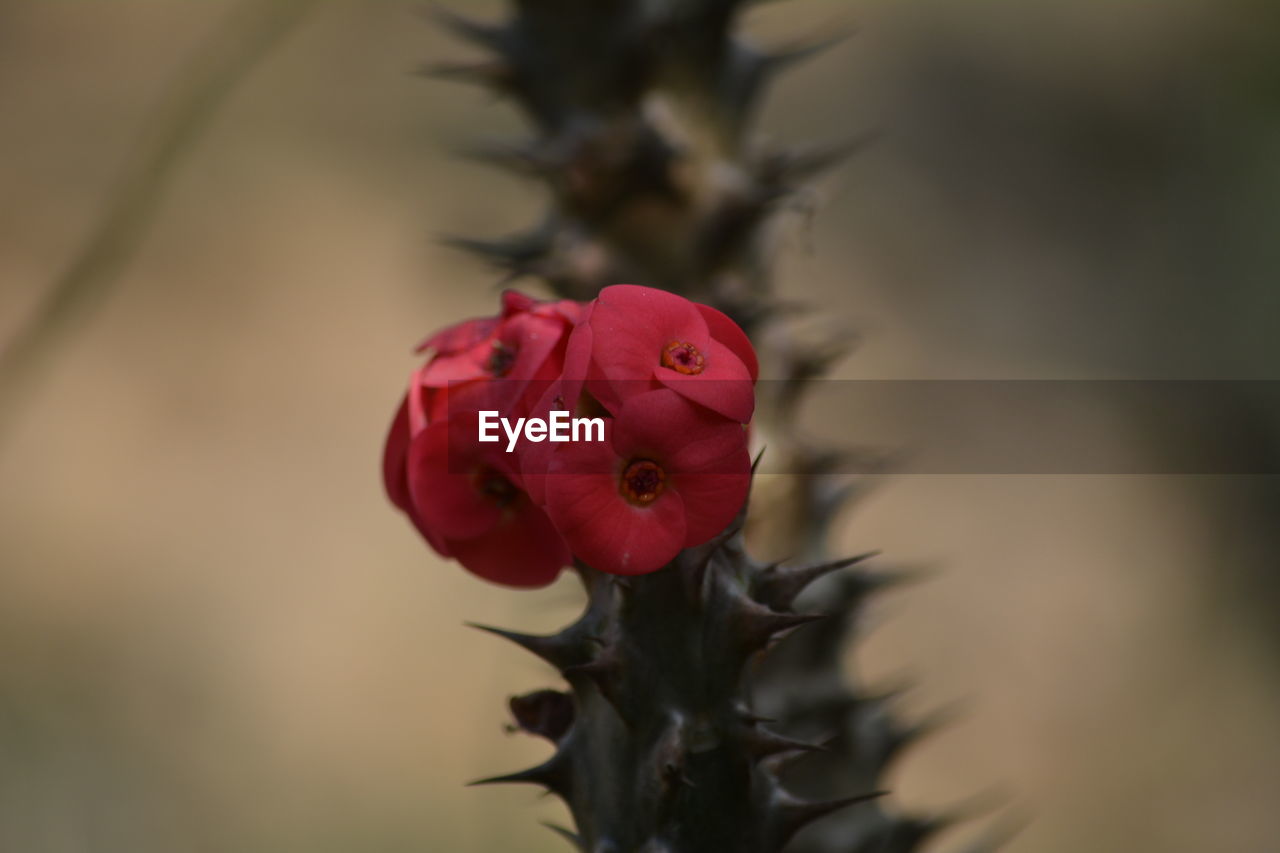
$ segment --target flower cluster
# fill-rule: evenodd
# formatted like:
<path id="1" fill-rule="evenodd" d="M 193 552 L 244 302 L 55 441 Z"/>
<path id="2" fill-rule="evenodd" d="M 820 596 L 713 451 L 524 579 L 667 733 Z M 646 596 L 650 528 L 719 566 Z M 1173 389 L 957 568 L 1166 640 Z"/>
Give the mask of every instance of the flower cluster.
<path id="1" fill-rule="evenodd" d="M 386 440 L 384 475 L 387 493 L 433 548 L 485 579 L 510 586 L 535 587 L 549 584 L 575 557 L 597 569 L 618 574 L 643 574 L 665 566 L 681 549 L 704 543 L 726 528 L 746 500 L 750 478 L 746 428 L 753 411 L 758 366 L 752 346 L 740 328 L 721 312 L 663 291 L 626 284 L 605 288 L 594 302 L 541 302 L 507 290 L 499 316 L 465 321 L 428 338 L 418 349 L 431 355 L 415 373 Z M 480 441 L 481 411 L 497 411 L 505 418 L 545 417 L 555 410 L 604 420 L 603 441 L 545 442 L 523 436 L 512 447 Z"/>

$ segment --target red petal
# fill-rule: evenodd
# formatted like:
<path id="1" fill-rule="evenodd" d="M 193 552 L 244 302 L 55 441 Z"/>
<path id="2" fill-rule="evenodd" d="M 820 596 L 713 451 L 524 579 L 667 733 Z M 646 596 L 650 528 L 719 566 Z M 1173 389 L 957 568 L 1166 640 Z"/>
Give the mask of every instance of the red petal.
<path id="1" fill-rule="evenodd" d="M 439 354 L 451 354 L 471 347 L 490 337 L 497 325 L 498 318 L 493 317 L 471 319 L 448 327 L 427 338 L 416 347 L 414 351 L 420 353 L 430 349 Z"/>
<path id="2" fill-rule="evenodd" d="M 682 336 L 702 338 L 707 334 L 707 326 L 695 303 L 678 295 L 654 288 L 621 284 L 603 288 L 596 301 L 592 322 L 600 320 L 601 311 L 605 312 L 604 324 L 618 334 L 646 328 L 673 332 Z"/>
<path id="3" fill-rule="evenodd" d="M 665 291 L 629 285 L 616 285 L 603 289 L 588 320 L 594 334 L 593 361 L 613 386 L 613 395 L 622 400 L 649 389 L 648 380 L 655 366 L 660 364 L 662 350 L 673 342 L 687 342 L 702 350 L 712 341 L 707 325 L 694 303 Z"/>
<path id="4" fill-rule="evenodd" d="M 390 426 L 384 447 L 383 462 L 383 472 L 384 486 L 388 496 L 394 505 L 403 511 L 408 511 L 410 504 L 407 469 L 406 470 L 409 440 L 408 395 L 402 401 Z"/>
<path id="5" fill-rule="evenodd" d="M 616 452 L 624 460 L 638 456 L 653 459 L 664 469 L 668 477 L 666 490 L 659 498 L 660 502 L 670 491 L 681 495 L 686 532 L 682 547 L 700 544 L 721 532 L 741 509 L 750 487 L 750 465 L 746 432 L 740 424 L 725 419 L 689 401 L 672 391 L 664 389 L 631 398 L 620 415 L 613 434 Z"/>
<path id="6" fill-rule="evenodd" d="M 480 344 L 463 351 L 450 355 L 439 356 L 433 359 L 424 366 L 420 373 L 422 384 L 428 387 L 443 388 L 450 384 L 490 378 L 485 366 L 493 347 L 486 341 Z"/>
<path id="7" fill-rule="evenodd" d="M 706 323 L 712 337 L 730 349 L 747 368 L 753 382 L 758 379 L 759 371 L 758 359 L 750 340 L 741 327 L 725 314 L 710 306 L 702 304 L 696 304 Z"/>
<path id="8" fill-rule="evenodd" d="M 704 368 L 699 374 L 686 374 L 660 366 L 654 369 L 653 375 L 659 382 L 691 400 L 723 416 L 739 423 L 749 423 L 754 410 L 755 400 L 754 385 L 748 369 L 729 347 L 712 339 L 705 349 L 701 349 L 704 359 Z"/>
<path id="9" fill-rule="evenodd" d="M 501 295 L 502 309 L 501 316 L 507 318 L 515 314 L 529 311 L 541 303 L 532 297 L 512 289 L 504 289 Z"/>
<path id="10" fill-rule="evenodd" d="M 669 389 L 658 389 L 634 397 L 625 404 L 618 417 L 612 435 L 612 442 L 618 456 L 627 459 L 639 456 L 652 459 L 662 465 L 669 473 L 710 471 L 716 462 L 745 447 L 746 437 L 741 425 L 691 402 L 683 396 Z"/>
<path id="11" fill-rule="evenodd" d="M 506 511 L 501 522 L 486 534 L 472 539 L 449 542 L 453 555 L 465 568 L 486 580 L 511 587 L 532 588 L 546 586 L 555 580 L 562 568 L 571 562 L 573 556 L 545 513 L 530 502 L 527 497 L 522 497 Z"/>
<path id="12" fill-rule="evenodd" d="M 531 499 L 536 505 L 543 505 L 545 501 L 545 478 L 550 458 L 557 446 L 549 441 L 535 442 L 528 441 L 522 434 L 517 441 L 515 451 L 523 484 Z M 563 382 L 555 381 L 548 386 L 536 404 L 531 408 L 529 416 L 546 419 L 550 411 L 557 408 L 565 408 L 557 400 L 563 396 Z"/>
<path id="13" fill-rule="evenodd" d="M 550 309 L 572 324 L 580 322 L 582 318 L 587 303 L 566 299 L 550 303 L 549 304 Z"/>
<path id="14" fill-rule="evenodd" d="M 710 468 L 712 472 L 696 473 L 676 473 L 671 480 L 671 486 L 682 498 L 685 510 L 686 532 L 684 547 L 691 547 L 707 541 L 722 532 L 742 508 L 750 489 L 750 457 L 745 446 L 731 457 L 720 457 Z M 739 473 L 716 473 L 735 469 L 740 468 Z"/>
<path id="15" fill-rule="evenodd" d="M 593 372 L 592 367 L 592 354 L 594 339 L 594 333 L 589 323 L 583 322 L 574 327 L 568 337 L 561 374 L 567 401 L 576 400 L 585 382 Z M 584 313 L 585 317 L 591 317 L 591 307 L 587 306 Z"/>
<path id="16" fill-rule="evenodd" d="M 680 495 L 669 489 L 648 506 L 632 506 L 620 493 L 618 480 L 622 461 L 611 447 L 612 422 L 606 422 L 606 441 L 601 443 L 561 444 L 551 456 L 545 483 L 546 510 L 553 522 L 575 555 L 597 569 L 615 574 L 642 574 L 661 568 L 678 553 L 684 541 L 686 528 Z"/>
<path id="17" fill-rule="evenodd" d="M 489 463 L 476 442 L 477 432 L 476 419 L 464 416 L 429 426 L 411 442 L 408 457 L 408 482 L 413 506 L 425 527 L 450 540 L 472 538 L 492 529 L 501 520 L 501 509 L 477 488 L 476 475 L 481 467 Z"/>

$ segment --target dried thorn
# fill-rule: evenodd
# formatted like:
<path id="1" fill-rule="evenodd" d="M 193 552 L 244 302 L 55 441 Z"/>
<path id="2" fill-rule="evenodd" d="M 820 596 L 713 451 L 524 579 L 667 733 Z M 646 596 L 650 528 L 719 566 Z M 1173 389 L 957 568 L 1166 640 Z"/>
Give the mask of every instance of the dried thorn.
<path id="1" fill-rule="evenodd" d="M 560 825 L 544 821 L 542 825 L 554 832 L 574 846 L 575 849 L 584 853 L 587 849 L 581 837 L 576 833 Z"/>

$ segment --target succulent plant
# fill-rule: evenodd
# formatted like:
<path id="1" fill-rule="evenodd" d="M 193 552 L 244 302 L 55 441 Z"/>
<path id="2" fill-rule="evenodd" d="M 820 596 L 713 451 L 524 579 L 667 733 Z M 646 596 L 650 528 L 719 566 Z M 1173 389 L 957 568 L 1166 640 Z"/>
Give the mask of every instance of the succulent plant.
<path id="1" fill-rule="evenodd" d="M 761 384 L 754 422 L 784 478 L 767 534 L 772 548 L 795 554 L 800 562 L 781 564 L 752 559 L 743 529 L 757 523 L 744 505 L 722 533 L 684 549 L 659 570 L 624 576 L 575 560 L 588 597 L 582 617 L 555 635 L 537 636 L 481 625 L 555 666 L 568 685 L 510 699 L 517 727 L 555 743 L 552 758 L 533 768 L 480 781 L 543 786 L 566 801 L 576 827 L 552 827 L 579 849 L 593 853 L 688 853 L 692 851 L 898 853 L 919 850 L 947 820 L 903 813 L 880 791 L 887 766 L 931 724 L 903 724 L 892 711 L 893 699 L 852 683 L 845 672 L 846 639 L 857 632 L 865 601 L 904 576 L 869 566 L 869 555 L 834 560 L 823 556 L 833 520 L 857 483 L 830 473 L 839 454 L 796 438 L 794 419 L 806 381 L 820 375 L 845 351 L 844 340 L 797 335 L 770 284 L 774 224 L 816 176 L 859 148 L 865 138 L 834 145 L 779 149 L 762 146 L 752 135 L 752 118 L 772 79 L 825 44 L 762 50 L 736 31 L 745 0 L 515 0 L 509 19 L 494 24 L 439 10 L 437 20 L 481 52 L 475 60 L 429 66 L 432 74 L 479 84 L 519 105 L 534 129 L 528 142 L 477 145 L 474 156 L 546 183 L 551 199 L 540 225 L 500 239 L 456 238 L 451 242 L 484 258 L 511 280 L 531 276 L 564 300 L 590 300 L 619 281 L 657 288 L 714 306 L 749 333 L 771 382 Z M 524 576 L 515 564 L 499 580 L 549 582 L 546 564 Z"/>

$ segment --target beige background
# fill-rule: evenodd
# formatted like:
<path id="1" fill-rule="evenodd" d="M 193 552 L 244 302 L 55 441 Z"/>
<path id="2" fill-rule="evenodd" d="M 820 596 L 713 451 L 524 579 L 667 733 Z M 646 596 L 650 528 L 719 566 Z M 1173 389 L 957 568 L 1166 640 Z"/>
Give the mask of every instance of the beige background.
<path id="1" fill-rule="evenodd" d="M 555 851 L 564 844 L 536 824 L 562 811 L 529 789 L 464 789 L 464 780 L 521 767 L 546 751 L 540 742 L 503 732 L 505 696 L 554 681 L 537 661 L 460 625 L 463 619 L 546 630 L 572 619 L 578 595 L 569 581 L 535 594 L 493 588 L 434 558 L 383 498 L 379 477 L 381 440 L 419 337 L 437 326 L 492 309 L 491 275 L 433 242 L 441 233 L 500 234 L 531 221 L 537 191 L 451 158 L 448 149 L 475 136 L 516 132 L 516 117 L 475 92 L 410 76 L 420 61 L 462 54 L 420 23 L 413 3 L 322 2 L 230 98 L 166 192 L 160 214 L 115 290 L 57 349 L 0 444 L 0 849 L 17 853 L 232 851 Z M 1205 2 L 837 3 L 793 1 L 752 16 L 761 38 L 817 34 L 832 24 L 859 24 L 859 38 L 792 76 L 763 117 L 771 136 L 800 140 L 886 126 L 887 140 L 826 185 L 815 226 L 790 238 L 779 286 L 865 332 L 865 344 L 840 375 L 863 378 L 1266 376 L 1274 367 L 1275 292 L 1267 255 L 1275 131 L 1265 8 Z M 938 580 L 894 596 L 857 662 L 877 678 L 918 677 L 911 710 L 963 699 L 968 715 L 910 755 L 890 783 L 906 805 L 943 806 L 996 787 L 1035 818 L 1010 851 L 1260 853 L 1280 848 L 1280 744 L 1268 506 L 1261 481 L 1227 478 L 918 476 L 886 480 L 841 530 L 839 546 L 940 566 Z M 228 6 L 167 0 L 9 0 L 0 12 L 0 336 L 15 332 L 101 216 L 109 189 L 180 66 Z M 1144 433 L 1105 412 L 1078 416 L 1121 448 L 1143 448 Z M 874 412 L 840 420 L 851 441 L 895 429 Z"/>

